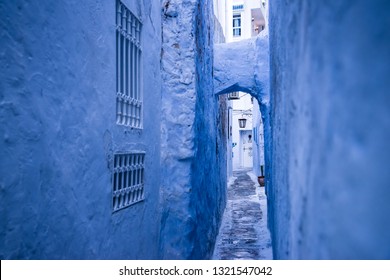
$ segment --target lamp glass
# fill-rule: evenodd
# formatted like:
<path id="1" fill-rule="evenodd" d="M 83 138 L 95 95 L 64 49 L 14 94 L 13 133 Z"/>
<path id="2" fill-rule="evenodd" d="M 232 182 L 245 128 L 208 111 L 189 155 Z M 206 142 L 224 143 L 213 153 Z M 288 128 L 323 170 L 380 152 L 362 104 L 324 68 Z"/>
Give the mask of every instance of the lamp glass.
<path id="1" fill-rule="evenodd" d="M 239 127 L 241 128 L 245 128 L 247 119 L 243 118 L 239 119 L 238 118 L 239 123 Z"/>

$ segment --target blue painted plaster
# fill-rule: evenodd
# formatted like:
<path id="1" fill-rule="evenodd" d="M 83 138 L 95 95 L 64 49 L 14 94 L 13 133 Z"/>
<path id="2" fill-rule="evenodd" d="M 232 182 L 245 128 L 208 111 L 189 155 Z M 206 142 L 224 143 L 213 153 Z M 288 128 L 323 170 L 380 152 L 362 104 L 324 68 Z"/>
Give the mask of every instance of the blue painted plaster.
<path id="1" fill-rule="evenodd" d="M 171 259 L 206 259 L 211 257 L 217 232 L 221 219 L 226 200 L 226 143 L 222 134 L 227 132 L 223 125 L 226 116 L 219 116 L 219 109 L 226 109 L 223 101 L 219 102 L 213 91 L 212 69 L 213 65 L 213 18 L 211 1 L 164 1 L 163 6 L 163 40 L 162 63 L 163 87 L 162 93 L 163 99 L 162 152 L 161 163 L 163 171 L 161 204 L 162 210 L 161 245 L 162 258 Z"/>
<path id="2" fill-rule="evenodd" d="M 390 54 L 389 12 L 390 8 L 388 1 L 336 1 L 332 2 L 310 1 L 289 2 L 277 0 L 270 2 L 271 106 L 272 148 L 272 186 L 269 196 L 271 200 L 269 207 L 275 258 L 287 259 L 390 259 L 390 194 L 389 187 L 390 175 L 388 171 L 390 152 L 388 141 L 390 134 L 389 88 Z"/>
<path id="3" fill-rule="evenodd" d="M 160 115 L 153 113 L 160 110 L 160 71 L 161 27 L 160 5 L 151 1 L 123 1 L 134 14 L 143 21 L 144 101 L 144 131 L 134 131 L 115 125 L 115 82 L 116 78 L 115 11 L 115 1 L 43 1 L 35 2 L 18 0 L 0 2 L 0 136 L 0 259 L 108 259 L 159 258 L 159 214 L 158 209 L 160 172 L 159 163 Z M 112 158 L 114 151 L 142 150 L 146 152 L 145 183 L 145 201 L 112 214 L 111 180 Z"/>

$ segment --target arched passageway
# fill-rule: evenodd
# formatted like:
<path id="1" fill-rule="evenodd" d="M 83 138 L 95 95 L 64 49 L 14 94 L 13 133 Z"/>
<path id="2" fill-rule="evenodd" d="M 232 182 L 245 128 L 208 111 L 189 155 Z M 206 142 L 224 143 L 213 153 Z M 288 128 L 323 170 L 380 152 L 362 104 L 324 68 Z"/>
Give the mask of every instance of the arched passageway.
<path id="1" fill-rule="evenodd" d="M 251 254 L 255 259 L 257 253 L 252 254 L 249 252 L 258 252 L 256 246 L 266 248 L 268 245 L 260 244 L 249 237 L 247 242 L 253 242 L 253 251 L 246 248 L 240 248 L 234 245 L 234 242 L 241 245 L 246 242 L 245 235 L 260 238 L 261 234 L 249 234 L 256 228 L 267 227 L 264 219 L 268 215 L 260 210 L 267 211 L 267 203 L 271 198 L 266 195 L 271 185 L 270 179 L 271 163 L 271 140 L 270 125 L 269 70 L 268 35 L 263 35 L 255 38 L 232 43 L 216 45 L 214 51 L 214 83 L 215 95 L 219 96 L 236 92 L 240 92 L 252 96 L 253 104 L 252 112 L 255 116 L 252 127 L 246 128 L 254 135 L 253 140 L 257 140 L 257 130 L 262 129 L 265 164 L 265 170 L 261 168 L 258 159 L 253 166 L 253 170 L 239 170 L 232 172 L 233 178 L 228 187 L 228 195 L 227 206 L 217 244 L 217 248 L 214 257 L 224 258 L 223 254 L 230 253 L 229 246 L 233 245 L 236 250 L 230 257 L 239 256 L 241 251 L 245 254 Z M 265 191 L 257 187 L 256 176 L 263 175 L 265 171 L 266 184 Z M 228 166 L 232 159 L 232 147 L 236 146 L 230 137 L 227 142 Z M 234 106 L 229 106 L 229 129 L 228 137 L 230 136 L 232 116 L 234 110 Z M 242 231 L 242 236 L 235 239 L 230 236 L 232 227 L 238 236 Z M 260 154 L 259 145 L 253 145 L 253 154 Z M 244 213 L 245 211 L 248 221 L 242 221 L 239 213 Z M 253 223 L 258 223 L 254 228 Z M 254 207 L 251 211 L 250 206 Z"/>
<path id="2" fill-rule="evenodd" d="M 267 193 L 272 184 L 270 180 L 271 168 L 271 137 L 270 114 L 269 77 L 269 49 L 268 34 L 262 34 L 253 38 L 232 43 L 214 45 L 214 86 L 215 94 L 218 95 L 239 91 L 250 94 L 257 102 L 256 106 L 261 113 L 261 119 L 263 124 L 264 134 L 264 148 L 266 188 Z M 268 200 L 272 199 L 268 196 Z"/>

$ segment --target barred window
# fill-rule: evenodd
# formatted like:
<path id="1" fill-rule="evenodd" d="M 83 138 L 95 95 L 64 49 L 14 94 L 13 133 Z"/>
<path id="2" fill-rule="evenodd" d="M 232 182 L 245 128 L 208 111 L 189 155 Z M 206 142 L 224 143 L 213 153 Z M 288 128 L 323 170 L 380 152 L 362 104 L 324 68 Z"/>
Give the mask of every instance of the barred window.
<path id="1" fill-rule="evenodd" d="M 233 14 L 233 35 L 234 37 L 238 37 L 241 36 L 241 14 Z"/>
<path id="2" fill-rule="evenodd" d="M 117 0 L 116 27 L 117 77 L 116 88 L 117 93 L 116 102 L 116 124 L 141 129 L 143 125 L 142 114 L 142 82 L 141 75 L 142 71 L 141 62 L 142 52 L 141 43 L 141 33 L 142 25 L 139 19 L 135 17 L 125 5 L 121 1 Z"/>
<path id="3" fill-rule="evenodd" d="M 144 200 L 144 170 L 145 152 L 131 152 L 129 153 L 118 153 L 114 155 L 114 166 L 112 180 L 112 195 L 113 211 L 117 211 Z"/>

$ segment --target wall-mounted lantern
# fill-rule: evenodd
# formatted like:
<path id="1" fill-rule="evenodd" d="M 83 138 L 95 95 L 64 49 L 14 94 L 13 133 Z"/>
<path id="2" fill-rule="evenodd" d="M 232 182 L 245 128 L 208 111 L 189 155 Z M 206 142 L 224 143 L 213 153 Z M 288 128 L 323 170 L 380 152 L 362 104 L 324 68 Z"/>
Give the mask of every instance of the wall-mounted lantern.
<path id="1" fill-rule="evenodd" d="M 239 118 L 241 119 L 238 119 L 239 123 L 239 127 L 241 128 L 245 128 L 247 119 L 243 118 Z"/>

